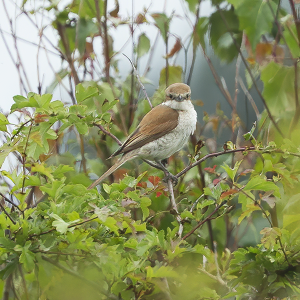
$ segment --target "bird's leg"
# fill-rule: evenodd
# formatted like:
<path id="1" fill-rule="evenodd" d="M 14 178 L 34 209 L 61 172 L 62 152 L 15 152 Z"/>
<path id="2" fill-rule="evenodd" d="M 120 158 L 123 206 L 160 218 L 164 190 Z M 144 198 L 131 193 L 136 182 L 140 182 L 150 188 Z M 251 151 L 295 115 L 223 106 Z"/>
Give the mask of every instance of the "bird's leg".
<path id="1" fill-rule="evenodd" d="M 166 168 L 161 161 L 156 161 L 157 164 L 164 173 L 165 175 L 165 179 L 164 177 L 163 181 L 167 182 L 170 178 L 175 186 L 176 186 L 178 182 L 178 178 L 169 172 Z"/>
<path id="2" fill-rule="evenodd" d="M 150 165 L 158 169 L 163 171 L 165 175 L 163 181 L 167 182 L 169 178 L 170 179 L 171 179 L 174 185 L 177 185 L 178 181 L 178 178 L 169 172 L 166 168 L 161 161 L 157 161 L 153 162 L 146 159 L 142 159 Z"/>

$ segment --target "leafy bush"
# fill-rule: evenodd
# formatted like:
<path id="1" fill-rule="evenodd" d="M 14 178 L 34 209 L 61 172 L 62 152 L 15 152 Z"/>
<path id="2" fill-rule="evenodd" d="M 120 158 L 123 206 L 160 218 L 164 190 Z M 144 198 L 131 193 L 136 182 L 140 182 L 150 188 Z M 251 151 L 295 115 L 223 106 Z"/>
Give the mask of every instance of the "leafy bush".
<path id="1" fill-rule="evenodd" d="M 201 48 L 212 70 L 219 88 L 232 108 L 231 120 L 218 108 L 214 117 L 205 113 L 201 127 L 192 138 L 189 146 L 169 160 L 169 169 L 180 179 L 177 186 L 162 181 L 162 172 L 137 161 L 128 163 L 97 189 L 86 188 L 112 164 L 106 159 L 149 108 L 146 101 L 136 104 L 142 79 L 131 73 L 122 83 L 109 31 L 118 26 L 140 26 L 150 18 L 146 10 L 137 15 L 132 24 L 119 18 L 118 4 L 113 12 L 107 13 L 107 1 L 75 1 L 60 10 L 53 1 L 37 10 L 55 11 L 55 18 L 52 25 L 59 35 L 58 47 L 63 59 L 63 69 L 57 73 L 52 88 L 62 83 L 63 76 L 76 84 L 76 90 L 69 89 L 72 105 L 53 98 L 51 94 L 29 93 L 25 96 L 15 96 L 9 117 L 0 113 L 0 127 L 3 143 L 0 149 L 0 164 L 12 162 L 10 170 L 1 169 L 0 259 L 1 263 L 0 286 L 4 299 L 162 299 L 295 299 L 299 296 L 300 226 L 300 191 L 298 69 L 299 31 L 297 16 L 292 16 L 281 10 L 277 1 L 231 0 L 220 8 L 221 1 L 211 1 L 217 10 L 209 17 L 199 17 L 198 1 L 186 1 L 196 20 L 189 35 L 193 53 L 189 75 L 183 72 L 188 68 L 169 63 L 170 58 L 182 51 L 183 42 L 178 38 L 173 49 L 165 53 L 166 66 L 161 70 L 160 85 L 152 100 L 156 104 L 162 100 L 164 86 L 191 76 L 197 48 Z M 236 110 L 236 102 L 218 76 L 206 53 L 206 33 L 215 53 L 223 60 L 229 62 L 237 58 L 237 68 L 242 59 L 246 64 L 246 77 L 250 88 L 256 89 L 266 108 L 258 117 L 257 123 L 242 138 L 238 135 L 245 127 Z M 87 81 L 80 71 L 96 60 L 87 38 L 95 39 L 100 36 L 103 44 L 104 77 Z M 152 15 L 152 25 L 157 27 L 166 46 L 171 36 L 169 25 L 177 16 L 158 13 Z M 221 134 L 224 126 L 231 128 L 233 138 L 218 151 L 213 147 L 217 142 L 212 138 L 204 145 L 202 141 L 207 133 L 206 129 L 212 127 L 215 136 Z M 140 57 L 155 50 L 143 32 L 134 51 L 136 67 Z M 263 93 L 258 88 L 255 75 L 260 77 L 264 85 Z M 256 111 L 256 107 L 250 94 L 246 94 Z M 95 75 L 95 68 L 88 71 Z"/>

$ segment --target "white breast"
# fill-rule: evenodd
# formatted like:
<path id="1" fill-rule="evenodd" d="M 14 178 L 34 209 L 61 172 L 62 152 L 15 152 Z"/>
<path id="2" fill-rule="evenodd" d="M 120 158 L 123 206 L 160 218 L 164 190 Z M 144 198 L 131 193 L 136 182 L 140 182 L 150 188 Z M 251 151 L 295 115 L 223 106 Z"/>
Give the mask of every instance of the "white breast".
<path id="1" fill-rule="evenodd" d="M 155 160 L 161 160 L 169 157 L 184 147 L 189 138 L 191 134 L 193 134 L 196 128 L 197 114 L 191 101 L 187 100 L 182 102 L 178 102 L 174 100 L 170 100 L 163 103 L 163 105 L 167 105 L 174 109 L 178 110 L 179 118 L 177 127 L 167 134 L 154 141 L 151 142 L 141 147 L 139 152 L 139 156 L 146 159 Z"/>

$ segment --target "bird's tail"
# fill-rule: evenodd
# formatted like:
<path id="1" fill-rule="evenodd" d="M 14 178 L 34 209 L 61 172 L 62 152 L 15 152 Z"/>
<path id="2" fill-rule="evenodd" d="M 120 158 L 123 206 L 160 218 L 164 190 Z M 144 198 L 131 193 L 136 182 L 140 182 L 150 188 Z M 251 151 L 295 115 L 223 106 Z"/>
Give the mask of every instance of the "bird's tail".
<path id="1" fill-rule="evenodd" d="M 126 162 L 138 156 L 132 151 L 130 152 L 124 155 L 108 170 L 102 175 L 94 182 L 88 187 L 88 190 L 92 189 L 105 179 L 120 167 Z"/>

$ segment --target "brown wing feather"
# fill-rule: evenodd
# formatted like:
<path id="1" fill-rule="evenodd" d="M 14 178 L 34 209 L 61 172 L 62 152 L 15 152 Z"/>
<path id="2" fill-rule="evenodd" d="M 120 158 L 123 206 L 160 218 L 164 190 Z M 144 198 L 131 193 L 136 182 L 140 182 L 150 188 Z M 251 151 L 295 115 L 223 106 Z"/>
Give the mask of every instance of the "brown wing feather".
<path id="1" fill-rule="evenodd" d="M 138 148 L 150 142 L 159 138 L 173 130 L 178 124 L 178 117 L 179 115 L 177 111 L 165 105 L 158 105 L 145 115 L 135 131 L 131 134 L 121 147 L 114 153 L 113 152 L 112 157 L 122 153 L 126 153 L 130 151 Z"/>

